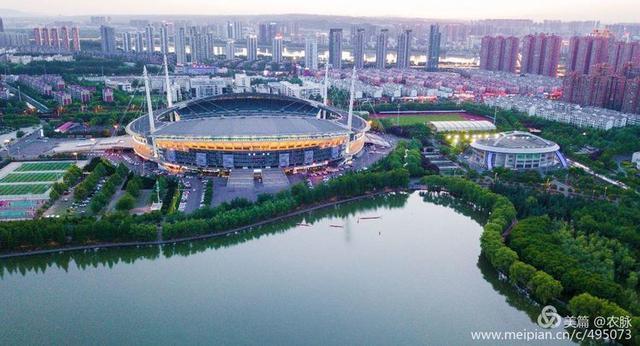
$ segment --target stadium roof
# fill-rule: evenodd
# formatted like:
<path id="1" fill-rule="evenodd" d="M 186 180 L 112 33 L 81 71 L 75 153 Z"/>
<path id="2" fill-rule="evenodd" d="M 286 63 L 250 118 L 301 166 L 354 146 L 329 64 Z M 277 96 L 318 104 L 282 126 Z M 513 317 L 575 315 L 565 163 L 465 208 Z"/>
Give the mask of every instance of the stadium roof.
<path id="1" fill-rule="evenodd" d="M 162 137 L 211 138 L 250 137 L 293 136 L 347 135 L 349 131 L 343 126 L 333 121 L 318 119 L 314 117 L 302 116 L 298 117 L 292 116 L 253 116 L 245 117 L 237 116 L 235 117 L 220 117 L 192 119 L 169 123 L 155 131 L 155 136 Z"/>
<path id="2" fill-rule="evenodd" d="M 551 152 L 559 150 L 559 146 L 555 143 L 527 132 L 516 131 L 499 133 L 495 138 L 480 139 L 470 144 L 471 146 L 478 149 L 495 152 L 514 153 L 538 153 Z"/>
<path id="3" fill-rule="evenodd" d="M 226 94 L 179 102 L 172 108 L 154 112 L 156 130 L 154 136 L 178 138 L 215 138 L 226 139 L 243 138 L 304 137 L 308 138 L 344 135 L 350 132 L 347 128 L 347 115 L 345 111 L 310 100 L 270 94 L 242 93 L 238 94 Z M 150 128 L 147 116 L 143 115 L 132 121 L 127 127 L 128 134 L 148 137 Z M 369 123 L 354 114 L 352 126 L 352 131 L 365 132 L 369 129 Z M 174 122 L 167 121 L 171 112 L 179 112 L 181 120 Z M 321 109 L 325 111 L 326 119 L 317 119 L 316 116 Z"/>
<path id="4" fill-rule="evenodd" d="M 430 127 L 437 132 L 450 132 L 473 131 L 488 131 L 495 130 L 496 126 L 492 123 L 488 121 L 484 120 L 478 121 L 430 121 L 429 124 Z"/>

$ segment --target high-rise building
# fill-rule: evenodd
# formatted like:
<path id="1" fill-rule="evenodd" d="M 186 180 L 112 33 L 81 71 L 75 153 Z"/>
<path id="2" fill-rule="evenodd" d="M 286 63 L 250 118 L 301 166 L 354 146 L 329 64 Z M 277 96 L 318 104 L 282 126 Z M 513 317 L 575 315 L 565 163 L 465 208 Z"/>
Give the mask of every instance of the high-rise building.
<path id="1" fill-rule="evenodd" d="M 272 45 L 272 58 L 273 62 L 277 63 L 281 63 L 282 61 L 283 45 L 283 37 L 280 35 L 276 35 L 273 40 Z"/>
<path id="2" fill-rule="evenodd" d="M 257 60 L 257 49 L 258 39 L 256 35 L 249 35 L 246 40 L 247 50 L 247 60 L 249 61 L 253 61 Z"/>
<path id="3" fill-rule="evenodd" d="M 501 71 L 509 72 L 514 73 L 516 72 L 518 56 L 519 46 L 520 41 L 517 37 L 511 36 L 505 38 L 502 54 L 502 58 L 500 68 Z"/>
<path id="4" fill-rule="evenodd" d="M 154 43 L 154 30 L 153 26 L 149 25 L 145 28 L 145 31 L 146 49 L 147 53 L 153 53 L 155 44 Z"/>
<path id="5" fill-rule="evenodd" d="M 226 27 L 226 38 L 229 39 L 233 39 L 234 37 L 234 27 L 232 22 L 228 21 L 227 20 Z"/>
<path id="6" fill-rule="evenodd" d="M 376 43 L 376 68 L 380 69 L 384 69 L 386 65 L 387 48 L 388 34 L 388 29 L 382 29 L 377 36 Z"/>
<path id="7" fill-rule="evenodd" d="M 528 35 L 523 38 L 522 59 L 520 72 L 523 73 L 544 75 L 554 77 L 556 76 L 560 57 L 560 51 L 562 39 L 556 35 L 549 35 L 543 33 L 534 35 Z"/>
<path id="8" fill-rule="evenodd" d="M 589 74 L 596 65 L 609 62 L 609 47 L 611 40 L 611 35 L 607 32 L 594 31 L 590 36 L 572 37 L 570 41 L 568 56 L 566 67 L 567 71 L 572 72 L 576 72 L 584 74 Z"/>
<path id="9" fill-rule="evenodd" d="M 0 16 L 0 32 L 4 32 L 4 27 L 2 18 Z"/>
<path id="10" fill-rule="evenodd" d="M 233 39 L 236 40 L 241 40 L 243 37 L 243 27 L 242 22 L 238 21 L 234 21 L 233 24 Z"/>
<path id="11" fill-rule="evenodd" d="M 437 71 L 439 66 L 440 49 L 441 41 L 441 35 L 438 24 L 434 24 L 430 26 L 428 47 L 426 67 L 427 71 Z"/>
<path id="12" fill-rule="evenodd" d="M 192 63 L 196 63 L 200 62 L 199 55 L 199 51 L 201 48 L 199 47 L 200 39 L 200 34 L 191 30 L 190 31 L 189 41 L 190 49 L 190 56 L 189 61 Z"/>
<path id="13" fill-rule="evenodd" d="M 270 44 L 272 40 L 276 35 L 278 31 L 277 27 L 277 23 L 273 22 L 268 23 L 263 23 L 259 24 L 258 31 L 258 43 L 264 45 Z"/>
<path id="14" fill-rule="evenodd" d="M 144 50 L 144 36 L 143 32 L 136 32 L 135 37 L 135 47 L 136 53 L 142 53 Z"/>
<path id="15" fill-rule="evenodd" d="M 43 45 L 41 33 L 41 28 L 37 27 L 33 29 L 33 31 L 34 41 L 35 45 L 39 46 Z"/>
<path id="16" fill-rule="evenodd" d="M 519 41 L 518 38 L 512 36 L 508 37 L 498 36 L 494 37 L 490 36 L 484 36 L 481 42 L 480 63 L 480 69 L 495 71 L 502 71 L 514 73 L 516 72 L 516 67 L 518 52 Z"/>
<path id="17" fill-rule="evenodd" d="M 131 38 L 131 34 L 128 32 L 123 32 L 122 35 L 122 48 L 123 52 L 130 52 L 132 49 Z"/>
<path id="18" fill-rule="evenodd" d="M 590 63 L 590 72 L 593 68 L 593 66 L 601 64 L 607 63 L 609 59 L 609 47 L 612 41 L 613 41 L 613 37 L 607 32 L 598 32 L 594 34 L 594 38 L 591 52 Z"/>
<path id="19" fill-rule="evenodd" d="M 318 69 L 318 45 L 316 37 L 310 37 L 305 40 L 305 66 L 307 69 L 316 70 Z"/>
<path id="20" fill-rule="evenodd" d="M 49 32 L 50 36 L 50 43 L 52 47 L 58 50 L 60 50 L 60 41 L 58 33 L 58 29 L 54 27 L 55 28 L 51 28 Z"/>
<path id="21" fill-rule="evenodd" d="M 72 50 L 77 52 L 81 50 L 80 41 L 79 28 L 77 27 L 73 27 L 71 30 L 71 36 Z"/>
<path id="22" fill-rule="evenodd" d="M 42 35 L 41 39 L 42 45 L 47 46 L 51 46 L 50 41 L 49 31 L 48 28 L 45 27 L 41 29 L 41 35 Z"/>
<path id="23" fill-rule="evenodd" d="M 235 57 L 235 41 L 232 39 L 228 39 L 226 43 L 225 50 L 225 56 L 227 60 L 231 60 L 232 59 Z"/>
<path id="24" fill-rule="evenodd" d="M 623 73 L 624 69 L 631 63 L 640 63 L 640 42 L 634 41 L 636 42 L 615 42 L 611 45 L 609 53 L 609 64 L 613 69 L 617 73 Z"/>
<path id="25" fill-rule="evenodd" d="M 243 31 L 243 26 L 241 22 L 239 21 L 228 21 L 226 25 L 226 35 L 227 39 L 239 40 L 242 39 Z"/>
<path id="26" fill-rule="evenodd" d="M 61 47 L 62 50 L 69 51 L 70 49 L 70 36 L 68 28 L 66 26 L 62 26 L 60 29 Z"/>
<path id="27" fill-rule="evenodd" d="M 540 73 L 542 75 L 553 77 L 557 76 L 559 61 L 560 63 L 560 54 L 562 43 L 562 37 L 555 35 L 546 35 L 544 42 L 544 51 Z"/>
<path id="28" fill-rule="evenodd" d="M 584 74 L 577 71 L 569 72 L 565 77 L 563 81 L 563 100 L 565 101 L 579 104 L 583 106 L 602 107 L 621 111 L 627 113 L 640 113 L 640 100 L 638 92 L 640 88 L 640 78 L 631 74 L 616 74 L 610 65 L 606 64 L 601 64 L 593 65 L 589 74 Z"/>
<path id="29" fill-rule="evenodd" d="M 331 64 L 333 68 L 342 69 L 342 42 L 343 30 L 340 28 L 334 28 L 329 30 L 329 64 Z"/>
<path id="30" fill-rule="evenodd" d="M 161 50 L 162 54 L 168 54 L 169 52 L 169 41 L 168 26 L 167 24 L 163 24 L 160 28 L 160 42 Z"/>
<path id="31" fill-rule="evenodd" d="M 258 27 L 258 40 L 259 44 L 266 44 L 267 41 L 268 43 L 268 24 L 266 23 L 260 23 Z"/>
<path id="32" fill-rule="evenodd" d="M 206 35 L 196 32 L 190 36 L 191 62 L 194 63 L 200 63 L 204 62 L 206 54 L 205 55 L 206 49 Z"/>
<path id="33" fill-rule="evenodd" d="M 105 26 L 104 25 L 100 27 L 101 41 L 101 49 L 103 53 L 114 53 L 116 50 L 116 46 L 115 31 L 113 27 Z"/>
<path id="34" fill-rule="evenodd" d="M 360 69 L 364 68 L 365 38 L 365 30 L 361 28 L 357 28 L 354 37 L 353 46 L 354 64 L 357 69 Z"/>
<path id="35" fill-rule="evenodd" d="M 400 34 L 398 38 L 397 49 L 397 56 L 396 67 L 400 69 L 408 69 L 410 66 L 410 56 L 411 34 L 412 30 L 406 29 Z"/>
<path id="36" fill-rule="evenodd" d="M 640 114 L 640 77 L 634 77 L 636 78 L 628 79 L 624 89 L 622 102 L 621 111 L 625 113 L 629 113 Z"/>
<path id="37" fill-rule="evenodd" d="M 183 65 L 187 63 L 186 56 L 186 35 L 184 27 L 179 27 L 176 33 L 175 40 L 175 45 L 176 63 L 179 65 Z"/>
<path id="38" fill-rule="evenodd" d="M 215 36 L 213 33 L 209 32 L 205 34 L 205 56 L 206 60 L 213 60 L 214 58 L 214 52 Z M 234 46 L 234 52 L 235 50 L 235 44 Z"/>

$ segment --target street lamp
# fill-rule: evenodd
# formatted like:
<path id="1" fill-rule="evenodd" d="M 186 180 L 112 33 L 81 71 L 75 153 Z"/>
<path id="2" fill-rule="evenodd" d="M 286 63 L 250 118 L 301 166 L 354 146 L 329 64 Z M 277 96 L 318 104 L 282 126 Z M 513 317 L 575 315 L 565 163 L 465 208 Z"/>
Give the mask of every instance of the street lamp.
<path id="1" fill-rule="evenodd" d="M 77 152 L 73 152 L 74 158 L 75 156 L 75 162 L 77 166 L 78 160 L 78 154 Z"/>

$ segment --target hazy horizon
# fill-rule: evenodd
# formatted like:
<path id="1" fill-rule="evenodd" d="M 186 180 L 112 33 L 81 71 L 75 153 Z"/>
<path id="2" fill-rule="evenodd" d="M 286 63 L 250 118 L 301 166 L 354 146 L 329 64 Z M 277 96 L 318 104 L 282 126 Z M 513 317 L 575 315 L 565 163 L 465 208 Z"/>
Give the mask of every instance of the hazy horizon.
<path id="1" fill-rule="evenodd" d="M 539 0 L 535 2 L 523 3 L 501 0 L 486 0 L 482 1 L 464 0 L 448 3 L 430 1 L 406 0 L 400 3 L 376 2 L 357 0 L 346 2 L 338 0 L 326 0 L 318 2 L 302 2 L 291 0 L 282 0 L 266 2 L 257 0 L 221 0 L 213 2 L 204 0 L 184 0 L 177 3 L 171 0 L 144 0 L 136 1 L 114 0 L 106 2 L 67 0 L 52 0 L 44 4 L 39 0 L 4 0 L 3 8 L 24 12 L 34 15 L 60 16 L 111 15 L 222 15 L 226 16 L 308 14 L 362 17 L 391 17 L 445 19 L 483 19 L 487 18 L 514 19 L 527 19 L 598 20 L 604 22 L 629 22 L 638 21 L 637 14 L 640 8 L 636 0 L 612 0 L 608 1 L 586 0 Z"/>

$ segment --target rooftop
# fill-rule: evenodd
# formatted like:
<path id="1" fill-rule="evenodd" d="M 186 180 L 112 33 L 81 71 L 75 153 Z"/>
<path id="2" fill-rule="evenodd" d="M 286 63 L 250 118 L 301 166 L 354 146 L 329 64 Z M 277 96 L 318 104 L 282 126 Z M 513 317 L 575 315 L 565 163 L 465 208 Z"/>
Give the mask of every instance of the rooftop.
<path id="1" fill-rule="evenodd" d="M 492 122 L 484 120 L 478 121 L 430 121 L 429 124 L 436 132 L 445 132 L 468 131 L 488 131 L 495 130 L 496 126 Z"/>
<path id="2" fill-rule="evenodd" d="M 344 135 L 349 132 L 345 127 L 333 121 L 317 119 L 313 117 L 303 116 L 237 116 L 233 117 L 223 117 L 201 118 L 168 123 L 156 131 L 155 136 L 168 136 L 203 137 L 211 138 L 218 137 L 224 138 L 229 137 L 254 137 L 277 136 L 307 136 L 335 134 Z"/>
<path id="3" fill-rule="evenodd" d="M 483 149 L 491 148 L 516 149 L 552 149 L 557 150 L 559 149 L 557 144 L 527 132 L 515 131 L 510 132 L 504 132 L 497 135 L 496 137 L 484 139 L 479 139 L 471 145 Z"/>

